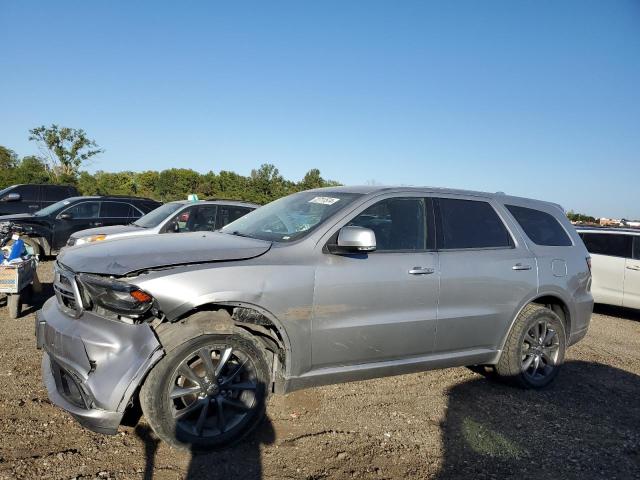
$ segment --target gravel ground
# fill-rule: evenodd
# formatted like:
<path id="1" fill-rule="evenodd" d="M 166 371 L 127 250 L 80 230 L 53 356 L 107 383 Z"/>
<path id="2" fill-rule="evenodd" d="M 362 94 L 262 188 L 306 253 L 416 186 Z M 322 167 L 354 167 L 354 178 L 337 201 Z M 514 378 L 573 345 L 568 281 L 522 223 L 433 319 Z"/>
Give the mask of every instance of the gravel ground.
<path id="1" fill-rule="evenodd" d="M 18 320 L 9 320 L 5 307 L 0 309 L 0 478 L 36 479 L 151 478 L 159 479 L 232 478 L 367 478 L 384 479 L 465 478 L 615 479 L 640 478 L 640 313 L 603 307 L 597 309 L 587 338 L 569 350 L 565 367 L 554 384 L 542 392 L 524 391 L 500 385 L 462 368 L 450 369 L 307 390 L 270 399 L 267 419 L 252 438 L 237 446 L 214 454 L 197 456 L 170 448 L 155 438 L 143 421 L 136 427 L 122 427 L 117 436 L 103 436 L 86 431 L 49 402 L 40 378 L 40 353 L 35 349 L 33 333 L 34 307 Z M 41 264 L 41 278 L 50 292 L 51 262 Z"/>

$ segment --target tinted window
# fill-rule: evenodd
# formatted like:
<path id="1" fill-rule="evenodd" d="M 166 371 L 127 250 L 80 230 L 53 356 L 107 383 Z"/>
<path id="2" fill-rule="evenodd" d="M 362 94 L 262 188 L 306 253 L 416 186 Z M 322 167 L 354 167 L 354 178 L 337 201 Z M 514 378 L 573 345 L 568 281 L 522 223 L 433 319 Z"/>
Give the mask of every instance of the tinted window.
<path id="1" fill-rule="evenodd" d="M 349 225 L 369 228 L 373 230 L 376 236 L 377 250 L 387 251 L 402 250 L 426 250 L 425 204 L 425 200 L 421 198 L 391 198 L 379 202 L 369 207 L 352 220 Z"/>
<path id="2" fill-rule="evenodd" d="M 442 230 L 441 240 L 443 249 L 480 248 L 489 248 L 508 247 L 512 245 L 510 236 L 504 225 L 493 208 L 489 203 L 482 201 L 451 199 L 438 199 L 440 207 Z"/>
<path id="3" fill-rule="evenodd" d="M 630 235 L 615 234 L 599 233 L 580 233 L 587 249 L 590 253 L 618 257 L 631 258 L 632 244 L 633 237 Z"/>
<path id="4" fill-rule="evenodd" d="M 221 228 L 226 225 L 245 215 L 251 211 L 251 209 L 243 207 L 228 206 L 224 205 L 218 205 L 218 213 L 217 228 Z"/>
<path id="5" fill-rule="evenodd" d="M 132 216 L 132 212 L 133 208 L 128 204 L 120 202 L 103 202 L 101 211 L 100 216 L 104 218 L 129 218 Z"/>
<path id="6" fill-rule="evenodd" d="M 27 202 L 37 202 L 39 194 L 39 186 L 35 185 L 24 185 L 18 187 L 14 192 L 21 194 L 21 200 Z"/>
<path id="7" fill-rule="evenodd" d="M 633 240 L 633 258 L 639 260 L 640 260 L 640 236 L 635 236 Z"/>
<path id="8" fill-rule="evenodd" d="M 534 209 L 510 205 L 505 205 L 520 225 L 530 239 L 537 245 L 552 246 L 571 246 L 572 243 L 569 237 L 558 221 L 550 214 Z"/>
<path id="9" fill-rule="evenodd" d="M 73 195 L 70 191 L 69 187 L 63 186 L 42 186 L 42 200 L 48 202 L 55 202 L 69 197 Z"/>
<path id="10" fill-rule="evenodd" d="M 216 229 L 216 205 L 202 205 L 197 207 L 189 219 L 187 227 L 187 231 L 212 231 Z"/>
<path id="11" fill-rule="evenodd" d="M 100 203 L 98 202 L 82 202 L 60 213 L 68 213 L 72 215 L 73 219 L 82 219 L 97 218 L 99 217 Z"/>
<path id="12" fill-rule="evenodd" d="M 195 216 L 196 206 L 191 206 L 180 211 L 163 227 L 163 231 L 169 233 L 188 232 L 190 227 L 193 223 Z"/>

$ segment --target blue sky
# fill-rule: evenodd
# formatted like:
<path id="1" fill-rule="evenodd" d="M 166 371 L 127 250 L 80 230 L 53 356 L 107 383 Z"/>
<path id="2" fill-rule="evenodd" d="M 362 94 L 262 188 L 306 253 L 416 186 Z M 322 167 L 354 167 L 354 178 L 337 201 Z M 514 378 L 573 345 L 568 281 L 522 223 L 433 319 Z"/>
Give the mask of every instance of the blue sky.
<path id="1" fill-rule="evenodd" d="M 640 217 L 640 2 L 633 0 L 603 1 L 461 2 L 390 1 L 194 2 L 28 2 L 4 0 L 0 5 L 0 143 L 24 155 L 38 152 L 27 139 L 30 127 L 52 123 L 84 129 L 106 150 L 89 170 L 158 169 L 184 166 L 201 171 L 228 169 L 244 174 L 263 163 L 274 163 L 287 178 L 300 179 L 308 169 L 318 167 L 324 176 L 348 184 L 365 183 L 431 185 L 505 192 L 560 202 L 564 207 L 599 216 Z"/>

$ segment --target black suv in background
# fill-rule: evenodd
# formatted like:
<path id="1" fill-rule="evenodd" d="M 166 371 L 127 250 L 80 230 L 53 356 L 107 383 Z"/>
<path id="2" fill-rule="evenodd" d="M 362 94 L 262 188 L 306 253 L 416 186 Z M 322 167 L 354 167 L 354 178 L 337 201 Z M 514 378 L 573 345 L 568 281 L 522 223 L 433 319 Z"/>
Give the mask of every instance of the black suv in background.
<path id="1" fill-rule="evenodd" d="M 7 187 L 0 191 L 0 215 L 6 215 L 24 213 L 33 213 L 54 203 L 67 198 L 80 195 L 75 187 L 64 185 L 34 184 L 20 184 Z"/>
<path id="2" fill-rule="evenodd" d="M 147 198 L 120 196 L 85 196 L 83 197 L 71 197 L 52 204 L 32 214 L 5 215 L 0 217 L 0 222 L 9 221 L 27 228 L 29 238 L 24 241 L 31 245 L 37 253 L 47 255 L 55 254 L 65 245 L 71 234 L 77 231 L 95 227 L 129 224 L 162 204 Z"/>

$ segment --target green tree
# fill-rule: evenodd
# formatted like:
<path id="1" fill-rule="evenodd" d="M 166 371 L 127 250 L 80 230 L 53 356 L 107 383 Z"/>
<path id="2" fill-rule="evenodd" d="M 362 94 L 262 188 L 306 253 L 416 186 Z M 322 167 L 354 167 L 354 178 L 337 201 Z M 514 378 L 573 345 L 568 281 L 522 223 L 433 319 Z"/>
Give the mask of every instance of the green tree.
<path id="1" fill-rule="evenodd" d="M 14 151 L 4 146 L 0 146 L 0 188 L 4 188 L 13 184 L 16 183 L 15 178 L 15 169 L 18 163 L 18 156 Z"/>
<path id="2" fill-rule="evenodd" d="M 80 168 L 96 155 L 104 151 L 94 141 L 88 138 L 84 130 L 63 127 L 53 124 L 49 127 L 42 126 L 30 130 L 29 140 L 36 142 L 41 150 L 47 155 L 50 170 L 57 181 L 66 182 L 76 179 Z"/>
<path id="3" fill-rule="evenodd" d="M 51 175 L 45 162 L 40 158 L 36 156 L 26 156 L 21 159 L 15 169 L 15 183 L 33 183 L 38 184 L 47 183 L 51 183 Z"/>
<path id="4" fill-rule="evenodd" d="M 77 183 L 77 187 L 79 191 L 82 195 L 98 195 L 98 187 L 96 177 L 85 171 L 81 171 Z"/>
<path id="5" fill-rule="evenodd" d="M 171 168 L 160 172 L 155 192 L 156 196 L 165 201 L 181 199 L 186 199 L 188 194 L 196 193 L 199 185 L 200 177 L 199 173 L 190 169 Z"/>

